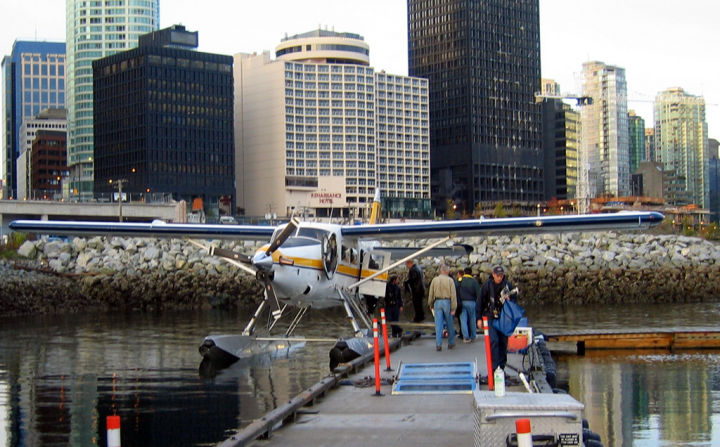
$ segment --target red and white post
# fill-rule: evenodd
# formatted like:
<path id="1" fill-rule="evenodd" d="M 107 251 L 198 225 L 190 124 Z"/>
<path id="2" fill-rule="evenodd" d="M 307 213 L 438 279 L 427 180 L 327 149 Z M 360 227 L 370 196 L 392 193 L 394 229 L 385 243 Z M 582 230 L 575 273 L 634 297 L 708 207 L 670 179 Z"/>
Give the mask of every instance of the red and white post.
<path id="1" fill-rule="evenodd" d="M 378 323 L 378 319 L 373 319 L 374 350 L 375 377 L 376 392 L 372 396 L 384 396 L 380 392 L 381 387 L 380 366 L 379 344 Z"/>
<path id="2" fill-rule="evenodd" d="M 121 447 L 121 420 L 120 416 L 115 415 L 113 416 L 107 416 L 106 422 L 107 426 L 107 447 Z"/>
<path id="3" fill-rule="evenodd" d="M 382 307 L 380 311 L 381 315 L 382 330 L 383 332 L 384 346 L 386 362 L 387 367 L 384 371 L 394 371 L 391 367 L 390 348 L 389 350 L 388 334 L 385 313 L 385 309 Z"/>
<path id="4" fill-rule="evenodd" d="M 533 446 L 531 430 L 531 424 L 530 419 L 518 419 L 516 421 L 517 447 L 531 447 Z"/>
<path id="5" fill-rule="evenodd" d="M 483 323 L 483 327 L 485 343 L 485 355 L 487 364 L 488 376 L 488 380 L 489 390 L 494 390 L 494 379 L 493 374 L 494 372 L 492 362 L 492 358 L 491 343 L 489 335 L 489 328 L 488 319 L 485 315 L 482 319 Z"/>

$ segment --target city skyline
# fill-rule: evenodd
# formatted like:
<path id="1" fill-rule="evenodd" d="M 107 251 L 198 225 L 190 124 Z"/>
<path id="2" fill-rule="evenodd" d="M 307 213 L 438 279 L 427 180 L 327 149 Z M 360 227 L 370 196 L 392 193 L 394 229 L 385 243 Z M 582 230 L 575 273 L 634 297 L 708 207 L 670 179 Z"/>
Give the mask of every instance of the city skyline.
<path id="1" fill-rule="evenodd" d="M 628 86 L 628 109 L 636 111 L 650 128 L 653 120 L 653 100 L 658 93 L 670 87 L 681 87 L 690 94 L 704 96 L 707 103 L 707 118 L 710 139 L 720 137 L 720 85 L 714 78 L 720 70 L 720 59 L 713 57 L 713 42 L 720 42 L 720 31 L 713 23 L 720 6 L 710 0 L 697 0 L 683 4 L 680 11 L 675 0 L 637 0 L 627 3 L 617 0 L 582 2 L 567 0 L 540 0 L 541 58 L 543 77 L 557 80 L 563 92 L 578 93 L 582 62 L 597 60 L 626 69 Z M 361 34 L 372 48 L 371 60 L 374 68 L 400 75 L 407 75 L 407 2 L 384 2 L 369 0 L 360 8 L 350 9 L 340 2 L 327 0 L 306 0 L 299 8 L 295 2 L 243 3 L 226 0 L 215 0 L 207 12 L 198 11 L 196 3 L 189 0 L 160 0 L 160 28 L 183 23 L 189 30 L 201 33 L 199 51 L 230 55 L 273 50 L 284 36 L 311 31 L 320 27 Z M 31 39 L 61 41 L 65 39 L 64 2 L 53 0 L 27 0 L 3 5 L 0 17 L 0 43 L 4 55 L 10 54 L 15 39 Z M 216 8 L 225 12 L 219 15 Z"/>

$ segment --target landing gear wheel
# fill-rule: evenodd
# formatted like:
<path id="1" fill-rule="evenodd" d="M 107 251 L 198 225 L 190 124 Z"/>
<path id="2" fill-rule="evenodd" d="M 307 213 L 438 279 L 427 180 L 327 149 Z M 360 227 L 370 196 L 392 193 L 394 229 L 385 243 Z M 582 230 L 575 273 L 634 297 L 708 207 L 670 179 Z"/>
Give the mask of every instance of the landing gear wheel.
<path id="1" fill-rule="evenodd" d="M 337 240 L 335 234 L 331 234 L 330 236 L 327 235 L 323 236 L 322 243 L 322 261 L 324 270 L 328 279 L 332 279 L 336 271 L 338 263 L 338 257 Z"/>

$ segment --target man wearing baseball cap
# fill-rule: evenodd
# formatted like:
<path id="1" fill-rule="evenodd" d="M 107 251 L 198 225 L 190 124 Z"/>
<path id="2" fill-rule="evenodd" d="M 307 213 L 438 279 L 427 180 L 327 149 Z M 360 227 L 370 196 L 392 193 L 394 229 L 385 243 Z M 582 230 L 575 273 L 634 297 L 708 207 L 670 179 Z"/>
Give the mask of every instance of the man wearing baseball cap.
<path id="1" fill-rule="evenodd" d="M 504 303 L 503 295 L 515 287 L 506 279 L 503 267 L 498 265 L 493 268 L 491 277 L 481 287 L 480 292 L 480 296 L 477 301 L 476 308 L 477 327 L 482 329 L 482 320 L 483 316 L 488 317 L 489 335 L 491 343 L 492 369 L 495 370 L 498 366 L 504 370 L 507 360 L 508 337 L 495 329 L 492 323 L 499 315 Z M 515 302 L 518 296 L 510 294 L 509 298 Z"/>

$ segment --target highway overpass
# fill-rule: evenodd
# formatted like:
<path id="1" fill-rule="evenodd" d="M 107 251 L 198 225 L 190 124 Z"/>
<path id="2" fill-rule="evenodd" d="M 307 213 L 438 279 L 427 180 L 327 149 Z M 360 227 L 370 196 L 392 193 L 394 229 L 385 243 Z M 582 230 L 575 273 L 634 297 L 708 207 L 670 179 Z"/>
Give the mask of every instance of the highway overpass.
<path id="1" fill-rule="evenodd" d="M 118 221 L 120 212 L 118 203 L 41 201 L 0 200 L 0 236 L 10 234 L 9 223 L 18 219 L 29 220 L 96 221 Z M 158 203 L 124 202 L 121 210 L 124 221 L 137 222 L 147 222 L 157 219 L 177 222 L 186 221 L 186 202 Z"/>

